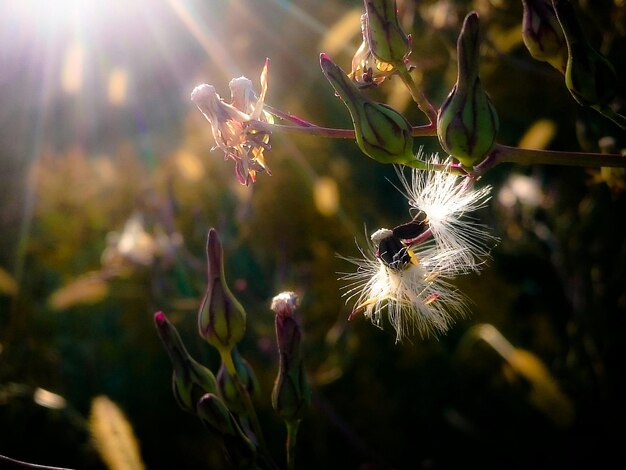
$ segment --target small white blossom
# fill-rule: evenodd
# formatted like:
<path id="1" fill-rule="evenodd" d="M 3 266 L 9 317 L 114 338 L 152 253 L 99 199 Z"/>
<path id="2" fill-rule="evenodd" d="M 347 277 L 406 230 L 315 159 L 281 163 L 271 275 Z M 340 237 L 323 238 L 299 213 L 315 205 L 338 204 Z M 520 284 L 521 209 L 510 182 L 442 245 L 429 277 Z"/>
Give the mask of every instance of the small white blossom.
<path id="1" fill-rule="evenodd" d="M 486 205 L 490 198 L 491 186 L 474 189 L 474 178 L 445 171 L 423 170 L 412 169 L 410 181 L 400 168 L 395 167 L 403 189 L 399 189 L 408 200 L 413 217 L 424 217 L 433 238 L 440 250 L 457 252 L 458 256 L 454 262 L 459 269 L 466 271 L 477 271 L 489 256 L 490 248 L 498 240 L 489 233 L 486 226 L 478 222 L 472 213 Z M 431 162 L 435 164 L 441 164 L 436 156 Z M 452 160 L 445 160 L 442 165 L 450 165 Z"/>

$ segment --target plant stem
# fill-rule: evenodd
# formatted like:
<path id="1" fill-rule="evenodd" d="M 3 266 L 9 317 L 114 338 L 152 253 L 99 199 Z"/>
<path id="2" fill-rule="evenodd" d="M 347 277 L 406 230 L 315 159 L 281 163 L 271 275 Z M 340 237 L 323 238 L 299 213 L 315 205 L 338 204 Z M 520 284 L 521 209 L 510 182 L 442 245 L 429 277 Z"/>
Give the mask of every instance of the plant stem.
<path id="1" fill-rule="evenodd" d="M 597 168 L 604 167 L 613 167 L 626 168 L 626 156 L 614 154 L 556 151 L 529 149 L 511 147 L 498 144 L 491 155 L 493 159 L 493 165 L 506 162 L 515 163 L 526 165 L 533 165 L 546 164 Z"/>
<path id="2" fill-rule="evenodd" d="M 233 379 L 238 393 L 242 400 L 253 431 L 264 454 L 269 455 L 266 444 L 256 412 L 249 394 L 241 382 L 238 374 L 230 351 L 220 351 L 221 358 L 228 372 Z"/>
<path id="3" fill-rule="evenodd" d="M 295 470 L 295 451 L 297 436 L 298 428 L 299 430 L 300 420 L 286 422 L 287 432 L 286 446 L 286 450 L 287 470 Z"/>
<path id="4" fill-rule="evenodd" d="M 280 133 L 300 134 L 327 138 L 346 139 L 356 139 L 356 135 L 354 129 L 344 129 L 320 127 L 312 124 L 305 126 L 298 125 L 294 126 L 288 125 L 271 124 L 263 122 L 254 122 L 254 126 L 259 129 L 264 131 Z M 432 124 L 421 126 L 416 126 L 412 127 L 412 135 L 417 137 L 436 136 L 436 126 Z"/>
<path id="5" fill-rule="evenodd" d="M 394 64 L 394 66 L 397 70 L 400 77 L 409 90 L 413 99 L 420 109 L 428 118 L 431 126 L 436 126 L 437 118 L 437 112 L 420 89 L 418 88 L 405 65 L 402 63 L 398 64 Z"/>
<path id="6" fill-rule="evenodd" d="M 56 467 L 31 463 L 22 461 L 8 457 L 4 455 L 0 455 L 0 461 L 8 462 L 13 465 L 20 466 L 27 468 L 35 469 L 40 470 L 73 470 L 68 468 L 62 467 Z"/>

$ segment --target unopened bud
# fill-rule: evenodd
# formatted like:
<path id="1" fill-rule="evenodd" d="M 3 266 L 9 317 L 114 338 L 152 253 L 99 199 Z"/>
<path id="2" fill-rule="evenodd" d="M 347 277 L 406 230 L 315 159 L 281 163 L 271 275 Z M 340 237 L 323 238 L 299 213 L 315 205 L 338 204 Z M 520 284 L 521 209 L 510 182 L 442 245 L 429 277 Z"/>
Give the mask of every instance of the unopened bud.
<path id="1" fill-rule="evenodd" d="M 215 394 L 208 393 L 199 400 L 197 407 L 197 414 L 205 426 L 211 431 L 218 435 L 223 439 L 226 450 L 236 468 L 258 468 L 253 466 L 255 460 L 256 450 L 255 446 L 251 440 L 246 436 L 222 400 Z"/>
<path id="2" fill-rule="evenodd" d="M 565 74 L 567 59 L 567 45 L 562 29 L 550 0 L 522 0 L 523 8 L 522 37 L 525 44 L 532 57 L 541 61 L 547 62 L 555 68 Z"/>
<path id="3" fill-rule="evenodd" d="M 552 0 L 559 21 L 564 33 L 568 49 L 568 58 L 565 76 L 565 83 L 571 94 L 579 104 L 590 106 L 603 106 L 609 103 L 615 95 L 617 90 L 617 76 L 612 64 L 590 44 L 584 33 L 571 3 L 567 0 Z"/>
<path id="4" fill-rule="evenodd" d="M 223 249 L 216 230 L 210 229 L 207 242 L 207 266 L 208 280 L 206 292 L 198 314 L 198 322 L 199 334 L 210 344 L 215 347 L 221 352 L 229 352 L 241 339 L 245 331 L 246 321 L 246 314 L 242 306 L 233 295 L 227 285 L 224 272 Z"/>
<path id="5" fill-rule="evenodd" d="M 294 316 L 298 302 L 296 294 L 289 292 L 285 292 L 273 298 L 271 309 L 276 313 L 275 322 L 279 355 L 279 369 L 272 393 L 272 405 L 281 418 L 288 423 L 293 423 L 301 420 L 306 409 L 309 405 L 311 392 L 306 376 L 300 351 L 301 335 L 300 327 Z"/>
<path id="6" fill-rule="evenodd" d="M 477 12 L 471 12 L 466 16 L 457 43 L 458 71 L 457 80 L 452 90 L 440 108 L 437 121 L 437 131 L 440 142 L 445 151 L 461 162 L 462 166 L 471 167 L 480 162 L 488 155 L 495 145 L 499 126 L 499 122 L 496 110 L 481 84 L 479 76 L 479 18 Z"/>
<path id="7" fill-rule="evenodd" d="M 374 102 L 365 96 L 336 64 L 325 54 L 321 54 L 320 63 L 324 74 L 331 84 L 350 112 L 354 127 L 358 146 L 367 155 L 380 163 L 388 163 L 405 164 L 415 160 L 413 153 L 413 140 L 411 124 L 399 113 L 387 105 Z"/>
<path id="8" fill-rule="evenodd" d="M 403 62 L 410 52 L 410 38 L 405 34 L 398 22 L 396 0 L 364 0 L 364 4 L 366 13 L 366 37 L 372 54 L 378 59 L 384 62 L 391 63 L 398 63 Z"/>
<path id="9" fill-rule="evenodd" d="M 174 368 L 173 377 L 173 392 L 178 405 L 185 411 L 195 413 L 198 400 L 206 393 L 217 393 L 216 379 L 211 371 L 193 359 L 188 353 L 178 332 L 162 312 L 156 312 L 154 319 L 158 334 L 164 345 Z"/>
<path id="10" fill-rule="evenodd" d="M 235 380 L 228 371 L 223 362 L 217 374 L 217 382 L 220 393 L 220 395 L 230 410 L 241 413 L 245 411 L 245 398 L 240 396 Z M 259 388 L 258 381 L 254 372 L 250 365 L 240 354 L 236 348 L 233 348 L 231 354 L 237 373 L 238 378 L 246 391 L 250 397 L 258 396 Z"/>

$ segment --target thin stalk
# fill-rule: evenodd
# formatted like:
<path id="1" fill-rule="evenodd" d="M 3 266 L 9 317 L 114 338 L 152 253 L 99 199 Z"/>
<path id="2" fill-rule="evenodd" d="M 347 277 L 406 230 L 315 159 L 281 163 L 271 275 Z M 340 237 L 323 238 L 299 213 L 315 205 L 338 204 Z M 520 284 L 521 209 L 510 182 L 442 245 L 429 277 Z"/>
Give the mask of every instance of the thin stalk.
<path id="1" fill-rule="evenodd" d="M 300 423 L 300 420 L 286 422 L 287 432 L 286 446 L 286 450 L 287 470 L 295 470 L 295 450 L 297 438 L 297 435 Z"/>
<path id="2" fill-rule="evenodd" d="M 4 461 L 16 466 L 20 466 L 26 468 L 41 470 L 73 470 L 68 468 L 62 467 L 58 467 L 43 465 L 22 461 L 8 457 L 4 455 L 0 455 L 0 461 Z"/>
<path id="3" fill-rule="evenodd" d="M 327 138 L 346 139 L 356 139 L 356 135 L 354 129 L 345 129 L 321 127 L 312 124 L 305 126 L 296 125 L 296 126 L 287 125 L 271 124 L 265 122 L 255 121 L 253 125 L 256 128 L 263 131 L 271 132 L 295 134 L 307 135 Z M 436 136 L 436 126 L 432 124 L 412 127 L 412 136 L 417 137 Z"/>
<path id="4" fill-rule="evenodd" d="M 417 86 L 414 81 L 405 65 L 401 63 L 402 64 L 394 64 L 400 77 L 409 90 L 413 99 L 420 109 L 426 116 L 429 119 L 431 126 L 436 126 L 437 118 L 437 112 L 421 90 Z"/>
<path id="5" fill-rule="evenodd" d="M 221 358 L 228 372 L 232 377 L 239 396 L 242 397 L 245 410 L 248 417 L 253 431 L 264 454 L 269 455 L 267 447 L 258 418 L 256 412 L 249 394 L 241 382 L 238 374 L 230 351 L 220 351 Z"/>
<path id="6" fill-rule="evenodd" d="M 618 113 L 608 106 L 592 106 L 592 108 L 596 110 L 603 115 L 609 119 L 621 128 L 626 130 L 626 116 Z"/>
<path id="7" fill-rule="evenodd" d="M 493 165 L 506 162 L 515 163 L 526 165 L 543 165 L 541 164 L 572 166 L 596 168 L 605 167 L 611 167 L 626 168 L 626 156 L 614 154 L 556 151 L 529 149 L 511 147 L 498 144 L 490 156 L 493 158 Z"/>

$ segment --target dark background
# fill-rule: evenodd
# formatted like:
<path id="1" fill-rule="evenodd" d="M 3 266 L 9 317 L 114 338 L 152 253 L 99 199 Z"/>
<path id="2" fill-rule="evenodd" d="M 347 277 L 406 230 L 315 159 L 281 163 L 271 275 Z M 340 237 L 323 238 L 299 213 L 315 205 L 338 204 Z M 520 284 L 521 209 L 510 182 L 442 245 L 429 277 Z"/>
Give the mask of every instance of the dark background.
<path id="1" fill-rule="evenodd" d="M 266 157 L 273 175 L 260 174 L 254 187 L 238 186 L 232 164 L 214 149 L 209 126 L 188 97 L 196 84 L 210 83 L 227 99 L 229 79 L 245 74 L 256 86 L 265 57 L 272 58 L 267 103 L 323 126 L 350 127 L 349 115 L 318 68 L 319 52 L 327 52 L 346 72 L 360 40 L 360 1 L 274 0 L 149 0 L 71 3 L 30 0 L 2 2 L 0 17 L 0 454 L 35 463 L 84 469 L 106 468 L 89 435 L 91 400 L 104 394 L 122 409 L 135 434 L 146 469 L 221 468 L 220 452 L 196 418 L 178 409 L 171 392 L 171 365 L 154 329 L 153 313 L 163 310 L 179 330 L 192 356 L 214 370 L 220 365 L 217 353 L 197 336 L 195 318 L 205 284 L 204 245 L 209 227 L 218 229 L 225 248 L 227 281 L 248 312 L 248 328 L 239 349 L 256 371 L 261 388 L 255 403 L 272 452 L 283 466 L 284 426 L 269 404 L 277 363 L 270 298 L 286 289 L 300 294 L 305 362 L 313 390 L 313 403 L 299 430 L 297 468 L 522 468 L 616 468 L 626 464 L 624 355 L 626 300 L 626 245 L 621 220 L 626 211 L 624 170 L 504 164 L 489 171 L 480 183 L 493 185 L 493 199 L 478 216 L 500 240 L 482 273 L 458 279 L 457 287 L 469 297 L 471 314 L 438 339 L 415 337 L 398 345 L 389 324 L 381 331 L 362 318 L 347 322 L 349 312 L 337 276 L 354 268 L 336 255 L 358 256 L 355 238 L 364 247 L 364 230 L 397 225 L 406 218 L 407 204 L 393 186 L 395 170 L 362 156 L 354 142 L 275 134 Z M 531 58 L 521 40 L 522 3 L 514 0 L 405 1 L 399 2 L 401 23 L 413 37 L 411 61 L 429 99 L 437 108 L 455 83 L 455 40 L 466 12 L 478 10 L 483 34 L 481 77 L 501 117 L 500 143 L 557 150 L 598 152 L 609 147 L 617 154 L 626 146 L 624 133 L 594 111 L 577 106 L 556 70 Z M 605 54 L 616 68 L 622 98 L 626 74 L 624 1 L 575 1 L 590 42 Z M 397 108 L 415 125 L 426 123 L 397 78 L 368 94 Z M 113 251 L 115 237 L 132 217 L 142 217 L 144 231 L 124 257 Z M 436 138 L 419 139 L 426 153 L 441 151 Z M 169 240 L 168 250 L 149 251 L 158 240 Z M 41 388 L 58 395 L 57 401 L 41 400 Z"/>

